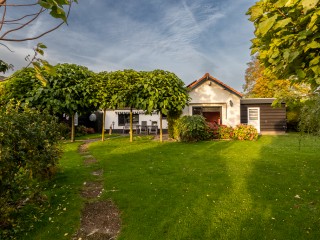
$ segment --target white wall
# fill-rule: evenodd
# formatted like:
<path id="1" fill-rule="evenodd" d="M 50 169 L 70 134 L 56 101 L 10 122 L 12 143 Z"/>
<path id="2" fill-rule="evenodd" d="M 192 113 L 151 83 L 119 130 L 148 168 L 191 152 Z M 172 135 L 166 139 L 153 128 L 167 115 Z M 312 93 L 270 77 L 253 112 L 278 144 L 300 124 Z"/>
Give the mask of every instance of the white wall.
<path id="1" fill-rule="evenodd" d="M 191 98 L 189 105 L 184 109 L 183 114 L 186 115 L 192 115 L 192 107 L 197 106 L 222 106 L 222 124 L 230 126 L 235 126 L 240 124 L 240 97 L 232 93 L 228 90 L 226 90 L 222 87 L 214 82 L 207 80 L 207 81 L 202 82 L 202 84 L 194 88 L 189 94 Z M 230 99 L 233 103 L 233 106 L 230 105 Z M 209 83 L 211 82 L 211 86 Z"/>
<path id="2" fill-rule="evenodd" d="M 118 123 L 118 117 L 117 113 L 121 112 L 125 112 L 129 113 L 131 111 L 127 110 L 108 110 L 106 113 L 105 120 L 106 118 L 105 125 L 105 129 L 109 129 L 112 124 L 113 121 L 114 123 L 114 129 L 123 129 L 123 126 L 119 126 Z M 144 112 L 140 110 L 136 111 L 134 109 L 133 113 L 138 112 L 140 112 L 139 117 L 139 123 L 140 125 L 142 121 L 147 121 L 147 125 L 151 125 L 151 121 L 157 121 L 158 127 L 160 127 L 160 114 L 157 114 L 147 115 L 141 112 Z M 167 120 L 163 119 L 162 123 L 163 129 L 167 129 L 168 127 Z"/>

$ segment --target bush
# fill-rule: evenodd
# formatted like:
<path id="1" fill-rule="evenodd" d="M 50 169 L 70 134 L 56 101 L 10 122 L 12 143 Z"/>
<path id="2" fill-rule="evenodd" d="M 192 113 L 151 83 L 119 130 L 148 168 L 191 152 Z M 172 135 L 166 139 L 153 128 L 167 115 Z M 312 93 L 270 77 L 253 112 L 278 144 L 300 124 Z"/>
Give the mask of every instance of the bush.
<path id="1" fill-rule="evenodd" d="M 237 125 L 233 132 L 234 136 L 235 139 L 240 140 L 256 140 L 258 137 L 258 133 L 256 128 L 250 125 L 246 125 L 240 124 L 241 125 Z"/>
<path id="2" fill-rule="evenodd" d="M 172 138 L 177 139 L 178 137 L 177 125 L 180 115 L 181 117 L 182 111 L 178 111 L 176 112 L 170 111 L 167 116 L 168 128 L 168 134 L 170 138 Z"/>
<path id="3" fill-rule="evenodd" d="M 19 225 L 14 217 L 20 210 L 26 202 L 36 198 L 40 190 L 43 181 L 50 178 L 54 174 L 56 165 L 61 154 L 61 151 L 58 143 L 61 138 L 60 131 L 56 118 L 45 112 L 40 112 L 26 107 L 22 108 L 10 104 L 6 107 L 0 107 L 0 239 L 7 239 L 10 232 L 15 225 L 15 231 L 17 231 Z"/>
<path id="4" fill-rule="evenodd" d="M 178 120 L 177 126 L 177 130 L 178 140 L 185 142 L 190 142 L 204 140 L 208 139 L 210 137 L 209 132 L 209 128 L 204 117 L 199 115 L 194 115 L 192 116 L 184 116 Z"/>
<path id="5" fill-rule="evenodd" d="M 234 132 L 233 134 L 234 129 L 231 127 L 229 127 L 225 125 L 220 125 L 218 128 L 217 133 L 218 131 L 218 138 L 221 139 L 232 139 Z"/>

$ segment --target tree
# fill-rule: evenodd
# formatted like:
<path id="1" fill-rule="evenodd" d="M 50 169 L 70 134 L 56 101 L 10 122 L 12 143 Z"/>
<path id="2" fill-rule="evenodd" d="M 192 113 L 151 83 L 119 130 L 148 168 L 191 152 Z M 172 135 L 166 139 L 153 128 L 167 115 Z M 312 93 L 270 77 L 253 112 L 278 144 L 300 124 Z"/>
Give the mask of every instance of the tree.
<path id="1" fill-rule="evenodd" d="M 275 106 L 279 105 L 281 102 L 285 102 L 287 107 L 287 119 L 288 127 L 295 129 L 296 130 L 300 115 L 300 110 L 306 100 L 311 94 L 311 90 L 309 85 L 305 83 L 293 83 L 289 80 L 279 80 L 274 76 L 266 75 L 264 71 L 264 67 L 256 56 L 254 56 L 251 62 L 248 63 L 248 68 L 245 77 L 246 83 L 243 87 L 246 97 L 261 98 L 276 98 L 273 104 Z"/>
<path id="2" fill-rule="evenodd" d="M 184 86 L 184 82 L 180 79 L 173 73 L 167 71 L 161 70 L 155 70 L 151 72 L 144 72 L 142 80 L 138 85 L 139 93 L 138 108 L 145 110 L 148 114 L 155 110 L 160 114 L 160 142 L 162 142 L 162 118 L 163 114 L 167 114 L 170 112 L 181 112 L 188 102 L 189 100 L 189 96 L 187 92 L 187 88 Z"/>
<path id="3" fill-rule="evenodd" d="M 37 1 L 33 0 L 25 0 L 22 4 L 18 1 L 14 1 L 0 0 L 0 10 L 4 10 L 2 16 L 0 20 L 0 46 L 4 47 L 11 51 L 7 45 L 3 42 L 20 42 L 33 40 L 38 39 L 47 34 L 57 29 L 66 22 L 70 12 L 71 8 L 73 2 L 77 3 L 77 0 L 41 0 Z M 22 37 L 22 38 L 15 36 L 15 33 L 20 32 L 24 30 L 28 30 L 32 26 L 34 22 L 38 20 L 48 12 L 54 18 L 61 20 L 60 22 L 53 26 L 47 29 L 40 33 L 35 34 L 30 36 L 28 32 L 28 37 Z M 4 73 L 9 70 L 13 68 L 13 65 L 7 63 L 0 59 L 0 72 Z M 22 15 L 13 17 L 9 15 L 9 9 L 13 9 L 17 10 L 18 8 L 21 9 Z M 29 62 L 32 62 L 36 56 L 39 45 L 35 50 L 35 57 Z M 46 65 L 46 62 L 43 64 Z"/>
<path id="4" fill-rule="evenodd" d="M 121 99 L 116 98 L 121 92 L 122 87 L 121 81 L 119 81 L 117 75 L 118 77 L 119 72 L 110 72 L 112 73 L 105 72 L 101 72 L 97 74 L 96 74 L 94 78 L 94 97 L 92 100 L 95 107 L 103 110 L 102 133 L 102 141 L 104 141 L 105 122 L 106 112 L 107 109 L 116 109 L 120 104 L 119 100 Z"/>
<path id="5" fill-rule="evenodd" d="M 0 104 L 1 105 L 5 105 L 11 101 L 18 102 L 22 102 L 20 103 L 24 104 L 27 102 L 29 97 L 32 97 L 34 91 L 40 87 L 41 85 L 39 81 L 36 77 L 35 74 L 35 70 L 32 68 L 25 68 L 25 69 L 17 71 L 14 76 L 7 81 L 3 82 L 0 87 L 1 87 Z"/>
<path id="6" fill-rule="evenodd" d="M 56 75 L 46 75 L 47 82 L 47 86 L 42 86 L 33 91 L 33 96 L 27 99 L 39 109 L 47 109 L 54 113 L 63 114 L 68 114 L 71 118 L 71 142 L 74 142 L 75 133 L 74 122 L 75 113 L 84 113 L 95 109 L 91 101 L 93 96 L 94 84 L 93 79 L 94 73 L 90 71 L 85 67 L 73 64 L 59 64 L 54 67 L 56 72 Z"/>
<path id="7" fill-rule="evenodd" d="M 248 10 L 247 14 L 250 15 L 250 21 L 254 22 L 255 30 L 255 37 L 252 41 L 252 54 L 259 53 L 258 57 L 266 69 L 266 74 L 275 76 L 279 79 L 289 79 L 293 82 L 308 82 L 313 89 L 317 89 L 320 85 L 320 52 L 319 29 L 320 17 L 319 0 L 260 0 Z"/>

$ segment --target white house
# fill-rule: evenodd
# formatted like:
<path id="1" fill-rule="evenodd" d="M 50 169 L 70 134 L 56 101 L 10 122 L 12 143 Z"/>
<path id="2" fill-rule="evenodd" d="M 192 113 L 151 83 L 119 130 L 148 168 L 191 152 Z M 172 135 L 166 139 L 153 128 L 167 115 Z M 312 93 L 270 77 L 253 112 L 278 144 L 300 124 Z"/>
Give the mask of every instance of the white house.
<path id="1" fill-rule="evenodd" d="M 206 118 L 208 122 L 213 122 L 234 127 L 240 123 L 240 99 L 242 98 L 242 94 L 217 79 L 213 77 L 207 72 L 203 77 L 199 79 L 188 85 L 190 92 L 189 94 L 191 98 L 189 105 L 184 109 L 183 114 L 186 115 L 192 115 L 201 114 Z"/>
<path id="2" fill-rule="evenodd" d="M 285 131 L 286 126 L 286 116 L 285 103 L 279 108 L 273 108 L 271 105 L 274 99 L 242 99 L 242 94 L 219 80 L 206 73 L 204 76 L 188 85 L 191 100 L 189 104 L 183 111 L 183 115 L 201 115 L 205 117 L 207 121 L 234 127 L 241 123 L 254 125 L 258 130 L 258 132 L 263 131 L 268 132 L 272 131 L 276 132 Z M 129 121 L 129 109 L 123 109 L 119 110 L 111 110 L 107 111 L 106 116 L 105 129 L 113 128 L 118 131 L 124 130 Z M 156 112 L 150 115 L 141 110 L 133 110 L 133 125 L 141 125 L 143 122 L 149 125 L 155 124 L 159 126 L 160 122 L 160 116 Z M 163 123 L 163 129 L 167 129 L 167 121 L 164 116 Z"/>

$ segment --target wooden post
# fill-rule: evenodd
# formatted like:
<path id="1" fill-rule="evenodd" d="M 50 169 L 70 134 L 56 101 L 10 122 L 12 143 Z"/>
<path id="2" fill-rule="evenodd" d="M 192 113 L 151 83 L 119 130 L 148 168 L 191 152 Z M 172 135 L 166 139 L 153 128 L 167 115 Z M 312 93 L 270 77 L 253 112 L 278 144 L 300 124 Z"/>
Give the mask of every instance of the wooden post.
<path id="1" fill-rule="evenodd" d="M 160 142 L 163 142 L 163 137 L 162 124 L 162 112 L 160 112 Z"/>
<path id="2" fill-rule="evenodd" d="M 105 123 L 106 109 L 103 110 L 103 114 L 102 129 L 102 141 L 106 140 L 105 139 Z"/>
<path id="3" fill-rule="evenodd" d="M 132 108 L 130 108 L 130 142 L 133 142 L 133 119 L 132 112 Z"/>

